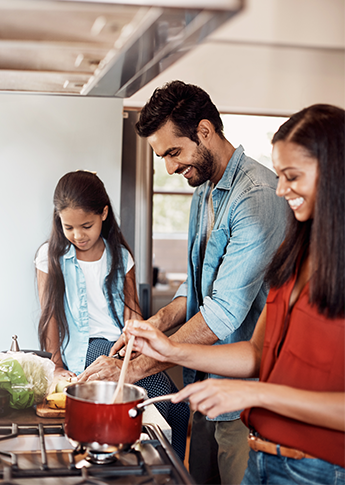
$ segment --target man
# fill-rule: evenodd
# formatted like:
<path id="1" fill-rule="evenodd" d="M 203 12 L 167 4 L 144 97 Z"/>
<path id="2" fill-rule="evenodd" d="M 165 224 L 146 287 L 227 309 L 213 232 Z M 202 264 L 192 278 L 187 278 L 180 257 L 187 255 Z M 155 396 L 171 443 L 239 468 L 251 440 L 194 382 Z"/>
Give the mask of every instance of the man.
<path id="1" fill-rule="evenodd" d="M 164 159 L 169 174 L 181 173 L 195 189 L 191 205 L 188 242 L 188 277 L 178 290 L 172 302 L 150 318 L 149 322 L 163 331 L 182 325 L 170 338 L 179 341 L 212 345 L 249 340 L 267 297 L 267 289 L 263 280 L 266 267 L 284 237 L 285 203 L 275 196 L 276 178 L 273 172 L 246 156 L 241 146 L 235 149 L 223 135 L 223 126 L 219 113 L 206 92 L 196 86 L 174 81 L 155 91 L 143 109 L 136 127 L 139 135 L 146 138 L 156 154 Z M 197 483 L 217 483 L 218 465 L 222 484 L 237 484 L 241 482 L 248 459 L 247 430 L 239 418 L 240 412 L 218 416 L 215 421 L 208 421 L 198 413 L 194 415 L 190 456 L 190 472 Z M 129 373 L 131 383 L 169 367 L 166 363 L 160 363 L 142 355 L 130 362 Z M 83 374 L 82 379 L 93 378 L 118 379 L 117 363 L 112 359 L 101 357 Z M 202 376 L 189 369 L 184 369 L 185 385 Z M 113 354 L 120 349 L 124 342 L 120 339 L 112 349 Z"/>

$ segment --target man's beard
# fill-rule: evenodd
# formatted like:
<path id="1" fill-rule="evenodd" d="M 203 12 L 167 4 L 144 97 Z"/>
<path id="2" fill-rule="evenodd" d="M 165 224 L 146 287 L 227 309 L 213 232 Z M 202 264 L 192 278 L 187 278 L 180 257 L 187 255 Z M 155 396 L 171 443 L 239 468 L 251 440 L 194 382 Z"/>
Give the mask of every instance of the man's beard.
<path id="1" fill-rule="evenodd" d="M 201 144 L 196 147 L 196 153 L 193 157 L 194 161 L 195 161 L 192 165 L 196 172 L 196 175 L 190 179 L 188 179 L 188 184 L 192 187 L 196 187 L 201 185 L 207 181 L 211 179 L 215 171 L 215 160 L 213 155 L 211 151 Z"/>

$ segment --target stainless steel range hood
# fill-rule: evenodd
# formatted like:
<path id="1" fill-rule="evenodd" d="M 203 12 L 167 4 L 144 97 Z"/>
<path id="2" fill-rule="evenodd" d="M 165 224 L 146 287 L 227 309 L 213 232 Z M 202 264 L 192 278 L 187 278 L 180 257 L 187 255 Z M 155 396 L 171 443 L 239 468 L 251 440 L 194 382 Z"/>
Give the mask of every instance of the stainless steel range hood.
<path id="1" fill-rule="evenodd" d="M 243 8 L 243 0 L 146 0 L 100 1 L 0 0 L 0 92 L 25 92 L 51 94 L 114 97 L 129 97 L 187 52 L 200 43 L 211 33 Z"/>

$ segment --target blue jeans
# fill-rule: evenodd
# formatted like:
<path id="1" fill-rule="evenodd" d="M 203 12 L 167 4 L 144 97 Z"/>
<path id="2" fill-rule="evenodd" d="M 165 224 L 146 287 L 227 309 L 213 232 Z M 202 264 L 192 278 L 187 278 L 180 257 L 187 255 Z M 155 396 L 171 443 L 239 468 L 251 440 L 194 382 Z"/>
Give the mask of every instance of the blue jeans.
<path id="1" fill-rule="evenodd" d="M 345 469 L 337 465 L 332 464 L 323 460 L 306 458 L 298 460 L 281 456 L 278 449 L 278 455 L 273 455 L 262 452 L 257 452 L 250 450 L 248 466 L 243 479 L 240 485 L 289 485 L 293 484 L 310 485 L 345 485 Z"/>

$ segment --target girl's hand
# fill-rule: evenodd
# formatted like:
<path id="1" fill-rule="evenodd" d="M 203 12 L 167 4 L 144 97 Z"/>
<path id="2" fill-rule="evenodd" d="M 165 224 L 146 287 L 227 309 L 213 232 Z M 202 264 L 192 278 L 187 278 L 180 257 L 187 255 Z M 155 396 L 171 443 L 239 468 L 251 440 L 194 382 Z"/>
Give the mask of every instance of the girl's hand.
<path id="1" fill-rule="evenodd" d="M 191 409 L 202 413 L 212 419 L 223 413 L 237 411 L 255 405 L 257 392 L 254 392 L 261 384 L 255 381 L 248 381 L 233 379 L 206 379 L 206 380 L 189 385 L 184 388 L 173 397 L 172 402 L 176 403 L 186 399 L 189 399 Z"/>
<path id="2" fill-rule="evenodd" d="M 57 381 L 61 379 L 68 379 L 74 377 L 76 377 L 76 374 L 62 367 L 55 367 L 54 374 L 54 381 Z"/>
<path id="3" fill-rule="evenodd" d="M 128 320 L 126 323 L 123 333 L 127 342 L 133 334 L 136 338 L 132 349 L 162 362 L 170 362 L 169 356 L 173 355 L 175 346 L 173 342 L 160 331 L 144 321 Z"/>

